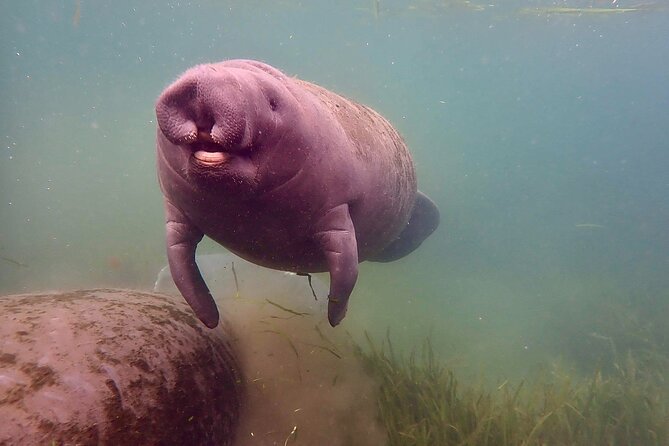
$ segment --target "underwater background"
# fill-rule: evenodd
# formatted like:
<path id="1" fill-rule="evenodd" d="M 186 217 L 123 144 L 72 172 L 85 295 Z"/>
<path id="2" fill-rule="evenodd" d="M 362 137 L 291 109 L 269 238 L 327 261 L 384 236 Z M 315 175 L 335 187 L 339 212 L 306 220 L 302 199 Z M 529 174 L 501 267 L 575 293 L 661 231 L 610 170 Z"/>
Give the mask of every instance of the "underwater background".
<path id="1" fill-rule="evenodd" d="M 669 11 L 661 1 L 504 1 L 372 0 L 140 2 L 98 0 L 20 1 L 1 0 L 0 9 L 0 294 L 106 286 L 150 289 L 165 261 L 162 201 L 155 174 L 155 99 L 182 71 L 195 64 L 233 58 L 254 58 L 368 105 L 385 115 L 405 137 L 416 162 L 420 188 L 441 208 L 442 224 L 417 252 L 393 264 L 364 263 L 343 326 L 363 327 L 377 340 L 389 332 L 396 348 L 409 350 L 429 336 L 435 353 L 462 376 L 497 381 L 520 379 L 557 361 L 581 374 L 614 366 L 622 352 L 644 351 L 669 356 L 669 96 Z M 198 253 L 222 252 L 214 242 L 204 242 Z"/>

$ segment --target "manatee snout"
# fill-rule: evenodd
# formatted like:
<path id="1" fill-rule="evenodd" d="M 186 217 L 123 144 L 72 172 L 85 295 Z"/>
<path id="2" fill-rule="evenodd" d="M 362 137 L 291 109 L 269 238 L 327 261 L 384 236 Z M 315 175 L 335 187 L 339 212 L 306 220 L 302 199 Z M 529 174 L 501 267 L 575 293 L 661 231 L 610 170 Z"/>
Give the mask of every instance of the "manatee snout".
<path id="1" fill-rule="evenodd" d="M 247 128 L 247 114 L 245 110 L 245 99 L 241 92 L 242 88 L 235 78 L 228 73 L 220 73 L 210 66 L 202 65 L 189 70 L 163 92 L 156 103 L 156 114 L 159 128 L 168 140 L 176 145 L 190 145 L 193 152 L 201 151 L 212 153 L 244 149 L 250 145 Z M 204 154 L 202 160 L 217 158 Z"/>

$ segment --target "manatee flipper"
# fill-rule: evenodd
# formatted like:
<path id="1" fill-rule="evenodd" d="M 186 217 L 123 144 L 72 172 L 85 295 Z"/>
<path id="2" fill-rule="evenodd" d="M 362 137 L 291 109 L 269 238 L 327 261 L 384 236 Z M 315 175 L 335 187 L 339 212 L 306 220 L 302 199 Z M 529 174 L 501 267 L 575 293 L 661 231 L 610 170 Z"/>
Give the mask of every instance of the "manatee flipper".
<path id="1" fill-rule="evenodd" d="M 328 298 L 328 320 L 333 327 L 339 324 L 346 314 L 348 300 L 357 280 L 358 270 L 358 259 L 357 244 L 354 227 L 349 213 L 348 204 L 343 204 L 333 208 L 318 220 L 314 237 L 324 254 L 330 274 L 330 290 Z"/>
<path id="2" fill-rule="evenodd" d="M 418 190 L 417 192 L 415 202 L 407 225 L 397 238 L 392 242 L 382 251 L 371 257 L 369 260 L 379 262 L 388 262 L 396 260 L 407 255 L 419 247 L 424 240 L 438 227 L 440 219 L 439 210 L 432 200 Z"/>
<path id="3" fill-rule="evenodd" d="M 197 317 L 209 328 L 215 328 L 219 320 L 219 315 L 217 307 L 201 274 L 195 260 L 195 253 L 197 245 L 202 239 L 204 234 L 190 222 L 188 218 L 176 207 L 165 199 L 166 230 L 167 254 L 170 271 L 175 284 Z"/>

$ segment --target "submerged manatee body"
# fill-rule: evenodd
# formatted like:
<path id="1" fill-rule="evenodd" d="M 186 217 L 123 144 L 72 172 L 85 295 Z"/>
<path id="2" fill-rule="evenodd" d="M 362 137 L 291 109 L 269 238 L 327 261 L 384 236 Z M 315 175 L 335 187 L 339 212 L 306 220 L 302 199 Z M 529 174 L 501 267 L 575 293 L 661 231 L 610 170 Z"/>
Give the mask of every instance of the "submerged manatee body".
<path id="1" fill-rule="evenodd" d="M 239 256 L 262 266 L 301 273 L 330 272 L 328 316 L 331 325 L 337 325 L 345 316 L 348 300 L 357 279 L 358 263 L 365 260 L 392 261 L 414 251 L 439 225 L 439 212 L 431 200 L 417 190 L 413 161 L 404 141 L 388 121 L 371 109 L 310 83 L 289 77 L 271 66 L 251 60 L 230 60 L 219 63 L 200 65 L 188 70 L 162 93 L 156 104 L 158 177 L 165 199 L 168 262 L 176 285 L 199 319 L 209 327 L 216 327 L 219 317 L 217 307 L 198 269 L 195 259 L 196 246 L 205 234 Z"/>
<path id="2" fill-rule="evenodd" d="M 217 330 L 208 330 L 201 325 L 181 299 L 132 290 L 95 289 L 6 296 L 0 296 L 0 445 L 144 445 L 195 444 L 236 445 L 235 436 L 246 394 L 236 334 L 227 323 Z"/>

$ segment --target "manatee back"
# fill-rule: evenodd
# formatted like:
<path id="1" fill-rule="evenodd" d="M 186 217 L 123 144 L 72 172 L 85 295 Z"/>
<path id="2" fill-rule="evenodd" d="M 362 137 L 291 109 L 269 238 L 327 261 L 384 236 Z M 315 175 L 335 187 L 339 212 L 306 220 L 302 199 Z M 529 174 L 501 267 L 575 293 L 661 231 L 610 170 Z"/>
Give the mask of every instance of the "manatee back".
<path id="1" fill-rule="evenodd" d="M 395 239 L 404 228 L 411 214 L 417 191 L 417 183 L 413 159 L 404 140 L 391 123 L 373 109 L 346 98 L 317 85 L 301 80 L 293 79 L 299 86 L 310 93 L 337 121 L 347 137 L 351 151 L 363 169 L 367 180 L 365 194 L 363 215 L 352 215 L 356 229 L 356 233 L 363 242 L 368 241 L 370 246 L 360 246 L 362 257 L 379 251 Z M 355 203 L 352 210 L 352 214 L 356 214 Z"/>

